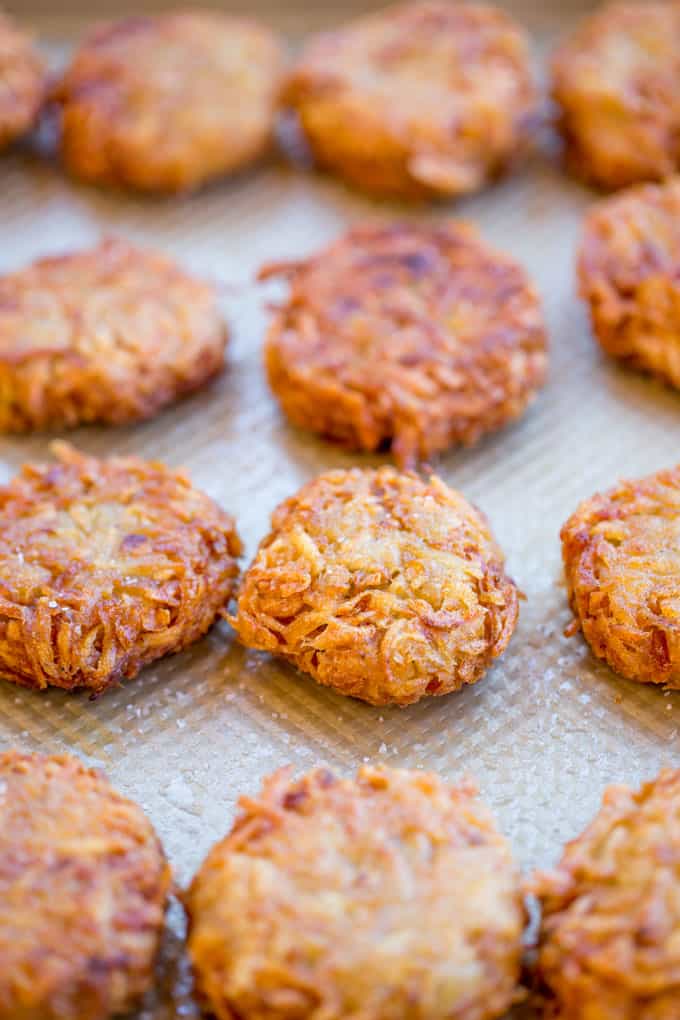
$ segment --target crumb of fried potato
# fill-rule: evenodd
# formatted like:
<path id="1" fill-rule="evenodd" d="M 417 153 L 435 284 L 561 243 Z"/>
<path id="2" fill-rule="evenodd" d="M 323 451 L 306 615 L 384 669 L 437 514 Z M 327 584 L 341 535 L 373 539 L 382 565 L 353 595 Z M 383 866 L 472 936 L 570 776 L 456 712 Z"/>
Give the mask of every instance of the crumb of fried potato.
<path id="1" fill-rule="evenodd" d="M 641 479 L 621 482 L 610 490 L 583 501 L 563 527 L 561 533 L 563 556 L 570 603 L 585 638 L 598 658 L 605 660 L 614 671 L 627 679 L 680 689 L 680 561 L 677 553 L 680 530 L 680 465 Z"/>
<path id="2" fill-rule="evenodd" d="M 54 686 L 70 690 L 85 688 L 98 694 L 111 685 L 133 677 L 148 663 L 182 649 L 202 637 L 225 608 L 236 586 L 241 545 L 232 518 L 188 482 L 186 477 L 159 464 L 130 457 L 103 459 L 87 456 L 62 443 L 53 444 L 57 463 L 24 465 L 21 473 L 0 490 L 0 678 L 35 690 Z"/>
<path id="3" fill-rule="evenodd" d="M 284 60 L 282 44 L 268 28 L 255 21 L 218 12 L 186 10 L 154 16 L 133 16 L 101 26 L 84 41 L 52 94 L 60 112 L 61 156 L 68 171 L 75 177 L 94 184 L 116 186 L 152 193 L 170 193 L 194 190 L 213 179 L 240 169 L 260 157 L 271 143 L 277 98 Z"/>
<path id="4" fill-rule="evenodd" d="M 547 991 L 549 1015 L 565 1020 L 674 1020 L 678 1015 L 678 942 L 680 938 L 680 905 L 678 863 L 680 856 L 680 771 L 667 769 L 636 792 L 625 786 L 608 787 L 600 810 L 585 832 L 566 846 L 561 860 L 554 871 L 536 876 L 532 884 L 543 910 L 536 972 Z"/>
<path id="5" fill-rule="evenodd" d="M 400 222 L 355 227 L 328 248 L 300 263 L 265 265 L 261 277 L 283 275 L 290 281 L 290 295 L 275 312 L 264 352 L 269 383 L 290 421 L 351 449 L 375 451 L 388 446 L 400 466 L 410 467 L 455 444 L 470 445 L 522 415 L 544 382 L 547 368 L 546 333 L 539 297 L 523 269 L 513 259 L 487 246 L 469 226 L 451 221 L 435 225 Z"/>
<path id="6" fill-rule="evenodd" d="M 355 779 L 341 779 L 322 767 L 296 780 L 286 768 L 266 779 L 261 794 L 241 799 L 240 812 L 230 834 L 213 848 L 185 896 L 190 919 L 188 947 L 200 996 L 220 1020 L 269 1018 L 283 1020 L 364 1018 L 368 1020 L 491 1020 L 504 1014 L 516 996 L 525 916 L 517 870 L 507 844 L 469 783 L 450 787 L 434 774 L 363 766 Z"/>
<path id="7" fill-rule="evenodd" d="M 151 985 L 171 880 L 170 871 L 157 836 L 142 809 L 113 790 L 106 778 L 69 755 L 47 756 L 10 751 L 0 756 L 0 1020 L 103 1020 L 131 1009 Z"/>
<path id="8" fill-rule="evenodd" d="M 428 695 L 443 695 L 479 680 L 507 646 L 517 622 L 519 593 L 504 569 L 504 557 L 481 513 L 435 476 L 428 481 L 385 467 L 375 470 L 339 470 L 319 476 L 278 507 L 272 518 L 272 527 L 243 578 L 232 623 L 244 645 L 282 656 L 325 686 L 376 705 L 413 703 Z"/>
<path id="9" fill-rule="evenodd" d="M 506 170 L 526 152 L 536 119 L 537 95 L 532 78 L 527 35 L 504 10 L 487 4 L 462 4 L 445 0 L 425 0 L 397 5 L 355 20 L 308 42 L 284 85 L 282 104 L 294 112 L 317 164 L 354 186 L 377 196 L 416 199 L 457 196 L 477 190 Z"/>

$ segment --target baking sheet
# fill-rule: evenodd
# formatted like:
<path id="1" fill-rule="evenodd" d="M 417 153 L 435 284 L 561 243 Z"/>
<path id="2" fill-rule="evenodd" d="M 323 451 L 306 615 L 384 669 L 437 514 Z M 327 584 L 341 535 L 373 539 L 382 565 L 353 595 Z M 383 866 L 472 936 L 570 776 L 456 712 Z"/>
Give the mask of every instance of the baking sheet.
<path id="1" fill-rule="evenodd" d="M 235 515 L 250 558 L 276 504 L 317 472 L 335 467 L 378 463 L 380 458 L 350 455 L 286 425 L 265 385 L 260 354 L 266 315 L 262 304 L 277 291 L 253 286 L 253 273 L 264 260 L 304 256 L 357 220 L 396 213 L 436 219 L 454 214 L 476 222 L 487 239 L 511 251 L 531 272 L 543 296 L 551 337 L 551 382 L 522 422 L 469 451 L 451 451 L 436 464 L 440 475 L 486 511 L 526 600 L 509 650 L 481 683 L 460 693 L 400 710 L 375 709 L 333 694 L 279 662 L 241 648 L 225 623 L 187 652 L 146 669 L 138 679 L 92 703 L 84 696 L 29 693 L 5 684 L 0 689 L 0 748 L 71 752 L 104 769 L 119 788 L 144 806 L 160 833 L 179 881 L 185 884 L 212 843 L 230 827 L 237 795 L 257 789 L 263 776 L 286 762 L 303 771 L 322 761 L 347 774 L 368 760 L 437 771 L 451 780 L 473 774 L 525 868 L 549 865 L 595 812 L 607 782 L 639 783 L 667 764 L 680 765 L 680 695 L 645 688 L 616 678 L 590 654 L 581 639 L 562 636 L 570 617 L 561 580 L 558 529 L 579 500 L 623 476 L 649 472 L 677 462 L 680 436 L 680 397 L 655 382 L 627 373 L 601 358 L 590 338 L 585 314 L 575 295 L 573 261 L 581 216 L 593 198 L 541 155 L 514 179 L 457 206 L 412 211 L 374 204 L 330 180 L 302 175 L 276 162 L 191 198 L 173 202 L 140 200 L 75 186 L 29 152 L 17 152 L 0 163 L 0 272 L 17 268 L 38 255 L 87 245 L 110 232 L 162 249 L 195 271 L 222 283 L 222 304 L 232 329 L 228 371 L 216 384 L 147 424 L 122 430 L 82 429 L 67 437 L 91 454 L 133 453 L 187 468 L 194 481 Z M 160 976 L 162 988 L 140 1015 L 146 1020 L 197 1016 L 180 950 L 181 917 L 175 908 Z M 0 439 L 0 482 L 9 478 L 24 460 L 48 458 L 49 437 Z M 281 13 L 272 5 L 265 16 L 294 33 L 340 19 L 332 6 Z M 520 13 L 545 44 L 577 8 L 543 9 L 535 14 L 524 4 Z M 42 18 L 35 25 L 50 33 L 57 58 L 74 26 L 73 20 Z"/>

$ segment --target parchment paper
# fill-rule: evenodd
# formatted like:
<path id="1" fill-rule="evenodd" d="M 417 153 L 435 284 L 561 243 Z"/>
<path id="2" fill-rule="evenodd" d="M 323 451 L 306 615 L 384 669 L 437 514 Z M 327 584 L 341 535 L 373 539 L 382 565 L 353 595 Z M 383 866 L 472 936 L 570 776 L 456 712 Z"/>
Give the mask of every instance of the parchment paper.
<path id="1" fill-rule="evenodd" d="M 208 849 L 230 826 L 237 795 L 257 790 L 262 776 L 289 761 L 302 771 L 323 760 L 344 774 L 369 761 L 436 770 L 451 780 L 473 774 L 526 869 L 550 864 L 597 810 L 605 784 L 652 778 L 664 764 L 679 764 L 680 696 L 622 681 L 596 662 L 581 639 L 562 636 L 569 617 L 561 575 L 558 529 L 580 499 L 624 476 L 640 475 L 677 462 L 680 436 L 680 396 L 652 381 L 625 372 L 601 357 L 589 335 L 586 315 L 575 294 L 573 260 L 582 214 L 595 196 L 566 178 L 559 167 L 541 154 L 521 174 L 467 202 L 414 212 L 375 204 L 334 183 L 273 162 L 186 200 L 156 201 L 105 193 L 69 183 L 56 167 L 23 150 L 0 161 L 0 273 L 19 267 L 38 255 L 89 245 L 108 232 L 159 247 L 193 270 L 222 282 L 223 307 L 232 329 L 228 371 L 215 385 L 147 424 L 123 430 L 81 429 L 67 437 L 91 454 L 134 453 L 188 468 L 193 481 L 236 515 L 249 560 L 276 504 L 321 470 L 380 460 L 347 454 L 284 423 L 263 378 L 260 352 L 266 320 L 264 302 L 278 292 L 253 286 L 252 278 L 261 261 L 307 255 L 357 220 L 394 214 L 435 218 L 454 215 L 477 222 L 486 238 L 511 251 L 531 272 L 544 299 L 551 337 L 551 381 L 523 422 L 467 451 L 451 451 L 436 464 L 440 475 L 485 509 L 508 556 L 510 570 L 526 595 L 518 629 L 504 657 L 481 683 L 460 693 L 400 710 L 380 710 L 334 695 L 285 665 L 239 647 L 225 623 L 187 652 L 146 669 L 137 680 L 100 698 L 24 692 L 7 684 L 0 686 L 0 748 L 71 752 L 104 769 L 118 788 L 144 805 L 160 833 L 180 883 L 186 883 Z M 179 950 L 181 919 L 175 908 L 161 975 L 163 990 L 143 1013 L 145 1020 L 196 1016 Z M 280 10 L 271 2 L 261 13 L 293 34 L 342 18 L 342 9 L 332 5 Z M 9 478 L 24 460 L 48 458 L 49 437 L 0 439 L 0 482 Z M 521 14 L 545 46 L 583 3 L 535 10 L 523 3 Z M 47 35 L 57 62 L 78 19 L 56 19 L 44 5 L 35 26 Z"/>

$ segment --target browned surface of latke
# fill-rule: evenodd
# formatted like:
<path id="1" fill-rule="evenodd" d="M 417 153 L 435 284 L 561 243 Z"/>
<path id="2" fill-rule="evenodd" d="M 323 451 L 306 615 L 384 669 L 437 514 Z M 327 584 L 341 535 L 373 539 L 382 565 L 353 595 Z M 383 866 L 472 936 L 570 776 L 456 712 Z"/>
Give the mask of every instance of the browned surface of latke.
<path id="1" fill-rule="evenodd" d="M 186 647 L 206 632 L 229 601 L 236 584 L 241 546 L 232 518 L 190 484 L 186 477 L 157 463 L 131 458 L 99 459 L 82 455 L 65 444 L 55 444 L 56 464 L 26 465 L 18 476 L 0 490 L 0 678 L 40 690 L 52 685 L 70 690 L 83 687 L 96 693 L 126 678 L 134 677 L 145 664 Z"/>
<path id="2" fill-rule="evenodd" d="M 583 633 L 595 654 L 628 679 L 680 688 L 680 465 L 639 480 L 620 482 L 617 486 L 582 503 L 564 526 L 561 533 L 565 570 L 571 605 Z"/>
<path id="3" fill-rule="evenodd" d="M 521 415 L 545 380 L 547 361 L 545 328 L 539 299 L 524 270 L 513 259 L 488 247 L 469 226 L 449 221 L 439 226 L 399 223 L 357 226 L 325 250 L 303 262 L 265 267 L 261 276 L 284 275 L 290 278 L 291 294 L 276 312 L 268 336 L 264 358 L 270 384 L 290 421 L 352 448 L 374 451 L 389 445 L 400 465 L 409 466 L 457 443 L 469 444 Z"/>
<path id="4" fill-rule="evenodd" d="M 567 161 L 576 174 L 597 185 L 608 188 L 619 188 L 639 181 L 663 179 L 680 169 L 680 3 L 610 3 L 587 17 L 559 47 L 552 61 L 553 95 L 558 105 L 560 126 L 565 141 Z"/>
<path id="5" fill-rule="evenodd" d="M 121 424 L 150 418 L 165 406 L 200 387 L 222 369 L 228 332 L 219 311 L 214 287 L 188 275 L 163 255 L 136 248 L 121 240 L 110 239 L 87 251 L 40 259 L 25 268 L 0 278 L 0 431 L 17 432 L 66 428 L 89 423 Z"/>
<path id="6" fill-rule="evenodd" d="M 377 470 L 352 469 L 329 472 L 308 483 L 274 512 L 271 533 L 264 539 L 241 584 L 233 625 L 245 645 L 283 656 L 320 683 L 374 704 L 409 704 L 427 695 L 442 695 L 479 680 L 507 645 L 517 622 L 519 594 L 504 570 L 504 558 L 483 516 L 460 495 L 434 476 L 428 482 L 385 466 Z"/>
<path id="7" fill-rule="evenodd" d="M 641 185 L 598 203 L 587 216 L 578 261 L 578 271 L 581 295 L 588 304 L 594 333 L 604 350 L 632 367 L 654 375 L 680 389 L 680 201 L 680 178 L 674 178 L 662 185 Z"/>
<path id="8" fill-rule="evenodd" d="M 676 1020 L 680 1015 L 680 772 L 667 769 L 637 792 L 621 785 L 607 788 L 601 810 L 584 833 L 568 845 L 556 870 L 538 876 L 534 883 L 543 909 L 538 962 L 538 974 L 548 988 L 550 1015 L 567 1020 Z"/>
<path id="9" fill-rule="evenodd" d="M 156 16 L 134 16 L 102 26 L 85 39 L 53 95 L 61 110 L 61 152 L 66 167 L 74 176 L 97 184 L 118 185 L 148 192 L 174 192 L 195 189 L 210 180 L 257 160 L 270 143 L 283 59 L 282 46 L 270 30 L 257 22 L 212 11 L 186 10 Z"/>
<path id="10" fill-rule="evenodd" d="M 285 769 L 266 779 L 261 795 L 241 799 L 241 809 L 231 833 L 211 851 L 186 896 L 190 922 L 189 948 L 200 992 L 220 1020 L 305 1020 L 454 1020 L 490 1020 L 503 1014 L 516 996 L 524 914 L 517 873 L 508 845 L 469 785 L 450 787 L 433 774 L 363 766 L 354 780 L 340 779 L 320 768 L 297 780 Z"/>
<path id="11" fill-rule="evenodd" d="M 378 13 L 365 16 L 308 41 L 284 88 L 283 103 L 296 113 L 305 136 L 319 165 L 358 187 L 375 195 L 414 198 L 458 195 L 477 190 L 508 167 L 526 149 L 536 111 L 537 96 L 531 77 L 527 37 L 510 15 L 491 5 L 428 0 L 391 6 Z"/>
<path id="12" fill-rule="evenodd" d="M 19 28 L 12 19 L 0 11 L 0 150 L 27 131 L 34 125 L 45 97 L 46 79 L 46 67 L 34 46 L 31 38 Z"/>
<path id="13" fill-rule="evenodd" d="M 156 834 L 141 809 L 115 792 L 103 776 L 68 756 L 45 757 L 11 751 L 0 755 L 0 1019 L 5 1020 L 103 1020 L 132 1007 L 151 984 L 171 874 Z"/>

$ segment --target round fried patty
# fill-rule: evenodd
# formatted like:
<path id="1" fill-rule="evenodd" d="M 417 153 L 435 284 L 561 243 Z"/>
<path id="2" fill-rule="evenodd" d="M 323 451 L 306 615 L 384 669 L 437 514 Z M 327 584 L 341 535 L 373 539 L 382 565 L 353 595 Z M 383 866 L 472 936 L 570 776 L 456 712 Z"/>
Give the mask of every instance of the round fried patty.
<path id="1" fill-rule="evenodd" d="M 583 502 L 564 526 L 561 533 L 566 577 L 571 605 L 585 637 L 595 654 L 628 679 L 680 688 L 680 465 L 639 480 L 622 482 L 606 492 Z"/>
<path id="2" fill-rule="evenodd" d="M 37 118 L 44 99 L 46 78 L 45 65 L 33 46 L 32 40 L 8 17 L 0 11 L 0 149 L 32 127 Z"/>
<path id="3" fill-rule="evenodd" d="M 269 382 L 290 421 L 355 449 L 374 451 L 388 444 L 401 466 L 408 466 L 456 443 L 469 444 L 520 415 L 544 381 L 546 370 L 546 335 L 539 299 L 523 269 L 514 260 L 486 246 L 468 226 L 450 222 L 436 226 L 412 223 L 357 227 L 321 253 L 302 262 L 265 267 L 260 276 L 287 275 L 292 293 L 276 313 L 268 335 L 265 357 Z"/>
<path id="4" fill-rule="evenodd" d="M 68 427 L 94 422 L 120 424 L 149 418 L 171 402 L 201 386 L 222 369 L 227 332 L 217 306 L 214 288 L 189 276 L 162 255 L 137 249 L 120 240 L 106 240 L 92 250 L 38 260 L 26 268 L 0 278 L 0 431 L 17 432 Z"/>
<path id="5" fill-rule="evenodd" d="M 306 45 L 284 88 L 283 104 L 294 110 L 318 164 L 358 187 L 375 194 L 406 197 L 449 196 L 475 191 L 506 168 L 526 147 L 536 107 L 526 35 L 506 12 L 489 5 L 428 0 L 394 6 L 355 20 L 337 30 L 315 38 Z"/>
<path id="6" fill-rule="evenodd" d="M 285 1020 L 323 1017 L 328 1020 L 485 1020 L 503 1015 L 516 994 L 524 919 L 518 876 L 507 844 L 469 786 L 448 787 L 436 775 L 363 767 L 355 780 L 343 780 L 320 768 L 295 781 L 285 769 L 267 779 L 261 795 L 241 800 L 241 811 L 230 834 L 212 850 L 185 897 L 190 915 L 189 949 L 200 994 L 220 1020 L 267 1018 Z"/>
<path id="7" fill-rule="evenodd" d="M 197 187 L 215 177 L 240 168 L 260 156 L 270 141 L 283 58 L 280 43 L 268 29 L 253 21 L 207 11 L 183 11 L 152 17 L 138 16 L 107 24 L 93 32 L 77 52 L 53 96 L 61 109 L 61 151 L 66 168 L 77 177 L 95 183 L 123 186 L 150 192 L 173 192 Z"/>
<path id="8" fill-rule="evenodd" d="M 0 1020 L 102 1020 L 130 1009 L 150 985 L 171 876 L 159 840 L 141 809 L 115 792 L 103 776 L 69 756 L 46 757 L 13 751 L 0 755 Z"/>
<path id="9" fill-rule="evenodd" d="M 680 389 L 680 217 L 680 178 L 676 178 L 663 185 L 644 185 L 622 193 L 597 204 L 587 217 L 581 247 L 578 265 L 581 295 L 588 303 L 594 333 L 604 350 L 632 367 L 655 375 Z"/>
<path id="10" fill-rule="evenodd" d="M 616 188 L 644 180 L 660 180 L 675 172 L 680 166 L 680 2 L 611 3 L 587 17 L 559 48 L 553 59 L 553 95 L 558 107 L 568 163 L 575 173 L 600 186 Z"/>
<path id="11" fill-rule="evenodd" d="M 409 704 L 426 695 L 442 695 L 479 680 L 507 645 L 517 622 L 518 590 L 504 571 L 504 557 L 481 514 L 435 476 L 427 482 L 387 467 L 376 470 L 340 470 L 321 475 L 280 506 L 272 516 L 272 530 L 262 543 L 242 582 L 232 623 L 244 645 L 281 655 L 322 684 L 374 704 Z"/>
<path id="12" fill-rule="evenodd" d="M 677 1020 L 680 984 L 680 772 L 667 769 L 637 792 L 621 785 L 607 789 L 601 809 L 587 830 L 567 846 L 556 870 L 537 879 L 535 885 L 543 910 L 537 970 L 552 997 L 553 1015 L 570 1020 Z"/>
<path id="13" fill-rule="evenodd" d="M 186 477 L 159 464 L 131 458 L 98 459 L 82 455 L 64 444 L 55 444 L 56 465 L 27 465 L 7 486 L 0 488 L 0 677 L 26 687 L 88 688 L 96 693 L 123 679 L 134 677 L 145 664 L 183 648 L 204 635 L 229 600 L 236 583 L 241 546 L 232 518 L 190 484 Z"/>

